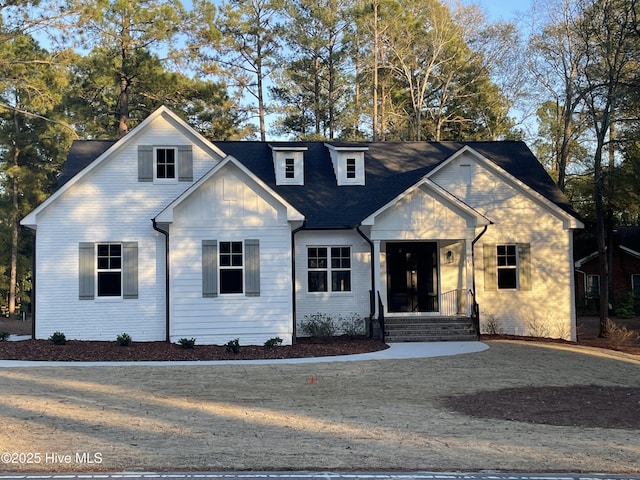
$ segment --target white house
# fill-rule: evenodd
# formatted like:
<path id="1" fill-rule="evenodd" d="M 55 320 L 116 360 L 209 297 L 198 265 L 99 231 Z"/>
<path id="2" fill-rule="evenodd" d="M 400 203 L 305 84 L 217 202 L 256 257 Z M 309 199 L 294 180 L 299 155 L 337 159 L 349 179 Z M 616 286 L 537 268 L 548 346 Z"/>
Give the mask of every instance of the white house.
<path id="1" fill-rule="evenodd" d="M 466 320 L 477 328 L 498 327 L 505 333 L 576 338 L 572 243 L 574 230 L 583 227 L 576 214 L 523 142 L 352 143 L 336 142 L 211 142 L 166 108 L 159 109 L 119 141 L 74 141 L 56 192 L 21 221 L 36 232 L 34 312 L 35 338 L 47 338 L 57 330 L 74 339 L 112 340 L 125 331 L 136 341 L 175 340 L 194 337 L 199 344 L 221 344 L 238 337 L 241 344 L 261 344 L 275 336 L 293 342 L 306 315 L 358 315 L 371 330 L 384 318 L 384 330 L 395 321 L 415 324 Z"/>

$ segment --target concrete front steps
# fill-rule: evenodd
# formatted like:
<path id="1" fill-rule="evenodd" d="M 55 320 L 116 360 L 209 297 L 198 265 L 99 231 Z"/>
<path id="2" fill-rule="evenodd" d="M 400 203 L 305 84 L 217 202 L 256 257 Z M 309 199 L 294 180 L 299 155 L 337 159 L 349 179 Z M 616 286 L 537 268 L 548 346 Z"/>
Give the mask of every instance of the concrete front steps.
<path id="1" fill-rule="evenodd" d="M 474 328 L 472 319 L 467 317 L 385 317 L 385 335 L 384 339 L 386 343 L 409 342 L 454 341 L 474 341 L 478 339 L 478 335 Z"/>

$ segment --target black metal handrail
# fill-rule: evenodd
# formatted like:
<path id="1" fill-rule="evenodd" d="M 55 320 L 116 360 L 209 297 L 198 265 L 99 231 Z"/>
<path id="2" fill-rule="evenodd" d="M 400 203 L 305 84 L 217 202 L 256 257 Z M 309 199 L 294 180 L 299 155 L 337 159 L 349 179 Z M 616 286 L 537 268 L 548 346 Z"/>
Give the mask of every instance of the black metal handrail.
<path id="1" fill-rule="evenodd" d="M 475 293 L 471 290 L 468 291 L 472 299 L 472 319 L 473 325 L 477 335 L 481 334 L 480 333 L 480 317 L 479 306 L 476 300 Z"/>
<path id="2" fill-rule="evenodd" d="M 380 338 L 383 342 L 385 338 L 385 331 L 384 310 L 384 306 L 381 299 L 380 293 L 378 290 L 377 294 L 378 302 L 378 320 L 380 331 Z"/>

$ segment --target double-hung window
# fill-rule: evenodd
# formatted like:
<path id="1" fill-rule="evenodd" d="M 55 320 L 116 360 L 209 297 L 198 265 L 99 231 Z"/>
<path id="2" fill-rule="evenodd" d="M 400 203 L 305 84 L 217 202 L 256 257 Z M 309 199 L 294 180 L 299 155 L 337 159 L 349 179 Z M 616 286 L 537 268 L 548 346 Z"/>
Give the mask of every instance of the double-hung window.
<path id="1" fill-rule="evenodd" d="M 260 296 L 260 241 L 256 239 L 247 239 L 243 241 L 202 240 L 202 295 L 206 298 L 216 298 L 220 294 L 243 294 L 247 297 L 253 297 Z"/>
<path id="2" fill-rule="evenodd" d="M 122 293 L 122 248 L 121 244 L 97 244 L 97 297 L 120 297 Z"/>
<path id="3" fill-rule="evenodd" d="M 529 243 L 493 244 L 487 243 L 483 245 L 484 269 L 484 286 L 485 290 L 514 290 L 527 291 L 532 289 L 532 280 L 531 247 Z"/>
<path id="4" fill-rule="evenodd" d="M 498 289 L 516 289 L 518 286 L 518 272 L 517 251 L 515 243 L 510 245 L 497 245 L 497 275 Z"/>
<path id="5" fill-rule="evenodd" d="M 80 242 L 79 247 L 79 300 L 93 300 L 97 298 L 111 298 L 134 299 L 138 298 L 138 242 L 124 242 L 120 243 L 112 242 Z"/>
<path id="6" fill-rule="evenodd" d="M 596 274 L 597 275 L 586 275 L 586 298 L 600 298 L 600 276 Z"/>
<path id="7" fill-rule="evenodd" d="M 220 241 L 219 256 L 220 294 L 240 294 L 244 292 L 243 271 L 243 242 L 239 241 Z"/>
<path id="8" fill-rule="evenodd" d="M 351 291 L 351 247 L 308 247 L 307 251 L 308 283 L 308 292 L 325 292 L 329 291 L 329 286 L 331 292 L 344 292 Z"/>

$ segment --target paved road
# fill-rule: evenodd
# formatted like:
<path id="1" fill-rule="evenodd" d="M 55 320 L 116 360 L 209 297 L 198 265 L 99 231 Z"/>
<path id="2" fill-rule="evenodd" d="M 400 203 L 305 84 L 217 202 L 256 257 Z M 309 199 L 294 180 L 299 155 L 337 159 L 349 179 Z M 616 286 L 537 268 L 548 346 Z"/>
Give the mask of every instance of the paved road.
<path id="1" fill-rule="evenodd" d="M 587 474 L 581 473 L 507 473 L 486 471 L 470 473 L 432 472 L 385 473 L 381 472 L 357 473 L 318 472 L 183 472 L 161 473 L 146 472 L 142 473 L 131 472 L 113 473 L 60 474 L 50 474 L 42 473 L 38 474 L 0 473 L 0 480 L 640 480 L 640 475 Z"/>

